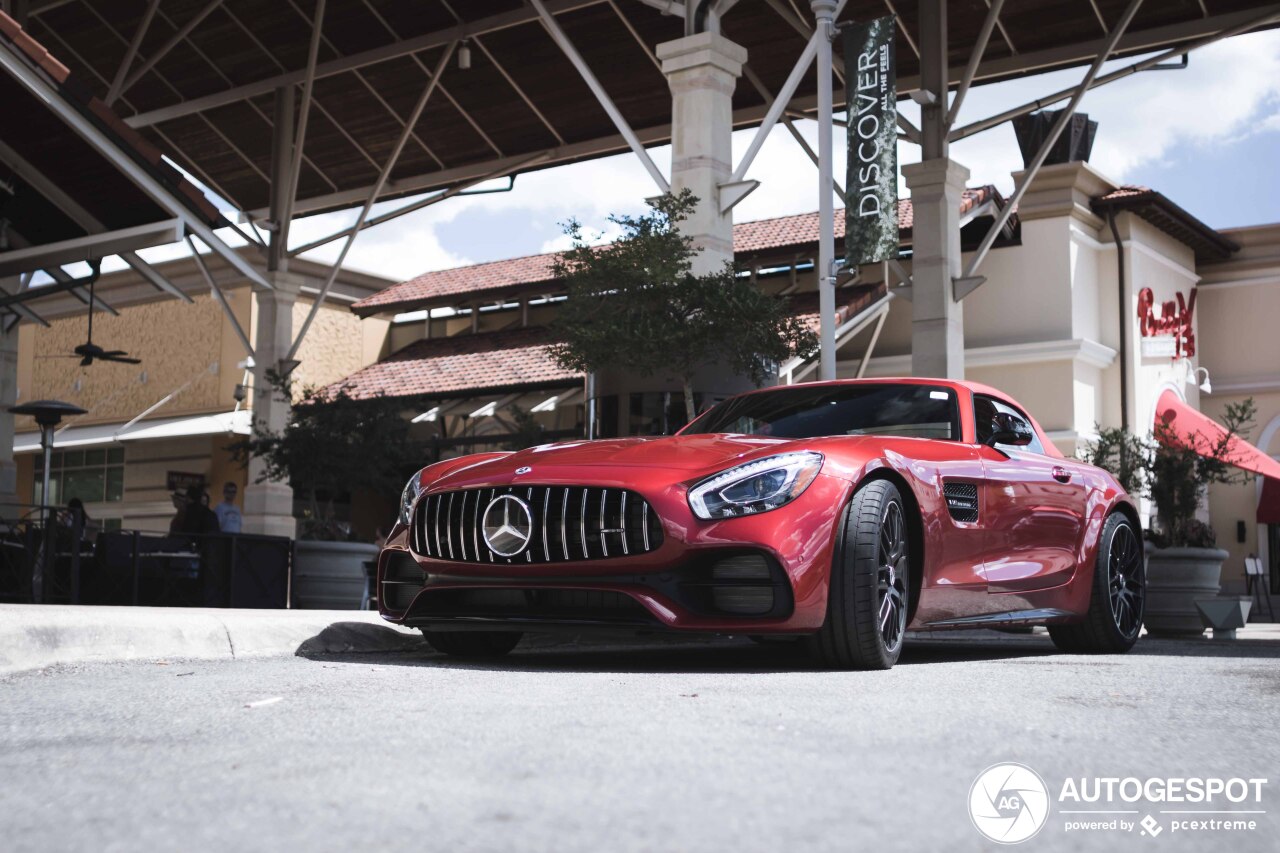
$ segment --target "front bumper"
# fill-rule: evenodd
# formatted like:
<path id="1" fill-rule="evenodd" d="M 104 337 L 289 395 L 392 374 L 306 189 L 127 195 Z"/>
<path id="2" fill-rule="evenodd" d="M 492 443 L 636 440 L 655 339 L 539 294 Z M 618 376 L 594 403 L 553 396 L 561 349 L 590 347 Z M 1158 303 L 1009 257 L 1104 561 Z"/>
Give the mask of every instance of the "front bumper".
<path id="1" fill-rule="evenodd" d="M 696 520 L 685 502 L 683 484 L 644 497 L 653 505 L 663 526 L 663 545 L 642 555 L 530 565 L 504 565 L 434 559 L 410 550 L 408 528 L 394 530 L 379 558 L 379 609 L 386 620 L 409 626 L 475 630 L 603 627 L 660 630 L 753 633 L 800 633 L 818 630 L 826 614 L 826 584 L 836 523 L 850 484 L 839 478 L 821 474 L 799 498 L 782 508 L 758 515 L 717 521 Z"/>

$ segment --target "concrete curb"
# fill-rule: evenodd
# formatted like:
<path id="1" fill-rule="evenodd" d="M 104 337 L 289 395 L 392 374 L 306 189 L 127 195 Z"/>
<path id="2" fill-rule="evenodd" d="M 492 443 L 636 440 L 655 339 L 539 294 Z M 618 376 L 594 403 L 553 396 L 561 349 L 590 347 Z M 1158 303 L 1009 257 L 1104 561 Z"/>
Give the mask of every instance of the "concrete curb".
<path id="1" fill-rule="evenodd" d="M 20 672 L 54 665 L 161 658 L 214 660 L 277 655 L 410 650 L 424 646 L 420 633 L 385 624 L 375 612 L 361 611 L 253 610 L 46 605 L 0 605 L 0 673 Z"/>

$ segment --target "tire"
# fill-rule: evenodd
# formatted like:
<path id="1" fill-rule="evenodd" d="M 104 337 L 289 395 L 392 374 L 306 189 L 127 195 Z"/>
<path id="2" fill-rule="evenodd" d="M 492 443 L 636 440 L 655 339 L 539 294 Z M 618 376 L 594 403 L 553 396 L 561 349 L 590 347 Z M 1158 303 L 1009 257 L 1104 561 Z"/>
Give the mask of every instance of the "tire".
<path id="1" fill-rule="evenodd" d="M 1082 654 L 1117 654 L 1127 652 L 1136 642 L 1141 629 L 1145 600 L 1145 563 L 1141 540 L 1131 521 L 1121 513 L 1116 512 L 1109 516 L 1102 530 L 1093 576 L 1090 603 L 1083 622 L 1075 624 L 1049 626 L 1049 633 L 1055 645 L 1063 652 Z"/>
<path id="2" fill-rule="evenodd" d="M 458 631 L 431 631 L 423 630 L 423 634 L 427 641 L 436 651 L 455 657 L 473 659 L 489 659 L 501 657 L 513 650 L 524 635 L 520 632 Z"/>
<path id="3" fill-rule="evenodd" d="M 819 632 L 807 639 L 810 654 L 827 666 L 846 669 L 889 669 L 897 662 L 902 649 L 910 602 L 910 539 L 906 505 L 895 485 L 887 480 L 874 480 L 859 488 L 845 508 L 836 539 L 829 583 L 826 621 Z"/>

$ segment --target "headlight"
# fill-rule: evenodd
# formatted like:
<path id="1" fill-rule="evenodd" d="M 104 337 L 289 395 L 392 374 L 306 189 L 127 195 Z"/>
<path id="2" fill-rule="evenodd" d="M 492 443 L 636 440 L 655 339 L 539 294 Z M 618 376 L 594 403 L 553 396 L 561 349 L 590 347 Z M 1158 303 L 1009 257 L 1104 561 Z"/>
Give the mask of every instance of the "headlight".
<path id="1" fill-rule="evenodd" d="M 783 506 L 798 497 L 812 482 L 820 471 L 824 457 L 818 452 L 806 451 L 772 456 L 729 469 L 699 483 L 690 489 L 688 496 L 689 505 L 697 517 L 710 520 L 762 513 Z"/>
<path id="2" fill-rule="evenodd" d="M 417 471 L 410 479 L 403 490 L 400 501 L 399 524 L 407 526 L 411 523 L 411 515 L 413 503 L 421 491 L 421 471 Z"/>

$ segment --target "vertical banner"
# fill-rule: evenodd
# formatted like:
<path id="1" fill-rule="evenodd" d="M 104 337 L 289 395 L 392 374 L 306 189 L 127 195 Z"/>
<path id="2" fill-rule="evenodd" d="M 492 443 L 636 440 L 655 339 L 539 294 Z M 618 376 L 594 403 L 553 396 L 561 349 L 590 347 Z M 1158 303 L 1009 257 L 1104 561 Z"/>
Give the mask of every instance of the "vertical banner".
<path id="1" fill-rule="evenodd" d="M 888 16 L 845 27 L 844 55 L 846 70 L 845 84 L 848 116 L 848 160 L 847 164 L 845 226 L 846 262 L 849 268 L 897 257 L 899 248 L 898 218 L 896 69 L 894 17 Z"/>

